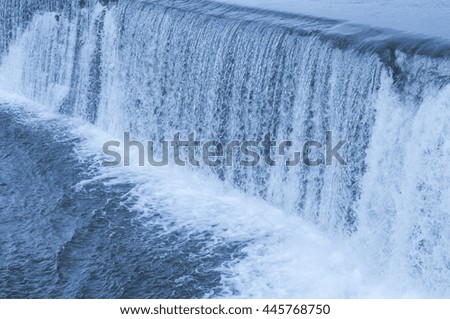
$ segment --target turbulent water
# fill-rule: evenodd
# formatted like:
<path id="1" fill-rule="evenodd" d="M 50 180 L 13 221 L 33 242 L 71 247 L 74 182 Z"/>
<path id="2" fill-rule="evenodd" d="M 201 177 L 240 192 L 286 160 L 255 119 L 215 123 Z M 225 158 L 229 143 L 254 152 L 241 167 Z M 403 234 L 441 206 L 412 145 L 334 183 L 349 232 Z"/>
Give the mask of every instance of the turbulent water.
<path id="1" fill-rule="evenodd" d="M 206 297 L 229 296 L 268 297 L 450 297 L 450 141 L 450 44 L 442 40 L 365 27 L 351 28 L 336 21 L 238 7 L 199 0 L 96 1 L 6 0 L 0 4 L 0 48 L 1 132 L 1 186 L 0 297 Z M 176 131 L 185 136 L 194 131 L 201 140 L 233 141 L 260 140 L 268 132 L 276 139 L 300 142 L 312 139 L 325 143 L 326 131 L 332 131 L 335 138 L 348 140 L 342 151 L 348 165 L 253 167 L 231 166 L 184 168 L 101 167 L 101 146 L 107 140 L 129 131 L 134 138 L 157 141 L 170 140 Z M 44 110 L 53 116 L 39 120 L 27 112 Z"/>

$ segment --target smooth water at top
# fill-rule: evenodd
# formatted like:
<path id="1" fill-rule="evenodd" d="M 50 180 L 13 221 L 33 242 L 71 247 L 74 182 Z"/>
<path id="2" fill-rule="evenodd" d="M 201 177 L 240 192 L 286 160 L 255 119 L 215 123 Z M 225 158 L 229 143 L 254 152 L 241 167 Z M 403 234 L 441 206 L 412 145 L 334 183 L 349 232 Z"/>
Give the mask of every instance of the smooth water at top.
<path id="1" fill-rule="evenodd" d="M 389 28 L 401 31 L 445 38 L 450 40 L 450 29 L 448 26 L 448 21 L 450 17 L 450 2 L 443 0 L 432 0 L 428 1 L 420 0 L 336 0 L 332 1 L 322 0 L 215 0 L 220 2 L 252 7 L 319 17 L 343 20 L 349 23 L 361 24 L 384 28 Z"/>

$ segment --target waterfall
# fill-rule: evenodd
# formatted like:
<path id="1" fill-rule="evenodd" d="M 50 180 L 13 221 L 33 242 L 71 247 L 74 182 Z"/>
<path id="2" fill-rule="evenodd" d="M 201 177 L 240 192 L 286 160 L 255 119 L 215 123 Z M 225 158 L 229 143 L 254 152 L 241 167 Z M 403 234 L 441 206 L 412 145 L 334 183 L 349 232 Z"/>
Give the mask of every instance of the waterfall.
<path id="1" fill-rule="evenodd" d="M 450 143 L 447 138 L 450 134 L 450 46 L 446 41 L 362 27 L 357 30 L 348 30 L 337 21 L 245 8 L 199 0 L 169 0 L 69 1 L 43 0 L 35 1 L 5 0 L 0 5 L 1 28 L 0 33 L 0 89 L 27 97 L 64 114 L 81 118 L 117 136 L 127 132 L 140 139 L 157 141 L 170 140 L 177 131 L 186 136 L 193 131 L 200 140 L 232 141 L 261 140 L 268 132 L 277 140 L 301 142 L 313 139 L 325 144 L 326 132 L 331 131 L 334 138 L 348 140 L 342 152 L 347 165 L 332 164 L 309 167 L 304 165 L 248 168 L 236 165 L 202 169 L 243 191 L 261 198 L 291 214 L 296 214 L 317 225 L 326 232 L 344 234 L 361 243 L 372 262 L 374 271 L 392 274 L 400 270 L 407 276 L 417 278 L 434 295 L 450 294 Z"/>

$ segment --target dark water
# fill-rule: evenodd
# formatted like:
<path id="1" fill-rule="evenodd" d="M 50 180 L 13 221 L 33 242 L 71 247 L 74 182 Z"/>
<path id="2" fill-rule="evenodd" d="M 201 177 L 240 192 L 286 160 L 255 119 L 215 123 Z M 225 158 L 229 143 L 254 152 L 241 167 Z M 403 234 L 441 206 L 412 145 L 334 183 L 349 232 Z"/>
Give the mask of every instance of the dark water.
<path id="1" fill-rule="evenodd" d="M 128 193 L 133 185 L 105 186 L 102 180 L 88 183 L 82 187 L 75 187 L 81 181 L 91 178 L 95 172 L 93 160 L 87 159 L 81 162 L 74 152 L 75 146 L 83 141 L 70 134 L 68 128 L 51 120 L 38 120 L 23 112 L 0 106 L 0 298 L 193 298 L 220 294 L 220 272 L 213 270 L 227 260 L 238 250 L 238 244 L 218 245 L 204 249 L 212 234 L 177 231 L 168 233 L 154 223 L 161 217 L 157 211 L 143 217 L 137 212 L 132 210 L 133 199 Z"/>

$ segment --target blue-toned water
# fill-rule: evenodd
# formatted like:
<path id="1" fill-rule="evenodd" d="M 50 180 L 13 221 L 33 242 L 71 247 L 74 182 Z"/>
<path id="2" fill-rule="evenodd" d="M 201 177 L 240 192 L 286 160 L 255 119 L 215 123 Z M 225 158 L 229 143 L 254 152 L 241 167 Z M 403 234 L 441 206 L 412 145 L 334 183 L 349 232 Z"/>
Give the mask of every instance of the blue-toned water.
<path id="1" fill-rule="evenodd" d="M 6 0 L 0 6 L 1 171 L 0 296 L 5 297 L 350 297 L 448 297 L 450 293 L 450 223 L 449 219 L 450 177 L 450 43 L 443 39 L 369 27 L 345 25 L 336 20 L 244 8 L 202 0 L 36 1 Z M 342 150 L 348 164 L 313 167 L 260 166 L 253 168 L 239 166 L 199 167 L 102 167 L 102 144 L 130 132 L 135 139 L 160 141 L 172 139 L 174 132 L 195 133 L 200 140 L 232 141 L 259 140 L 268 132 L 276 139 L 299 142 L 314 139 L 325 143 L 326 131 L 332 131 L 335 138 L 349 141 Z"/>
<path id="2" fill-rule="evenodd" d="M 68 127 L 55 120 L 42 121 L 9 105 L 2 105 L 1 116 L 1 218 L 1 238 L 0 297 L 5 298 L 182 298 L 202 297 L 206 294 L 219 294 L 222 290 L 220 286 L 220 273 L 214 269 L 233 255 L 239 255 L 239 243 L 219 243 L 211 248 L 204 245 L 213 237 L 208 231 L 188 233 L 182 230 L 167 232 L 158 223 L 161 213 L 156 209 L 149 211 L 143 216 L 130 209 L 134 201 L 130 191 L 133 185 L 119 182 L 113 186 L 104 185 L 104 179 L 80 185 L 81 181 L 91 178 L 95 172 L 95 165 L 90 157 L 80 163 L 75 146 L 83 141 L 67 132 Z"/>

